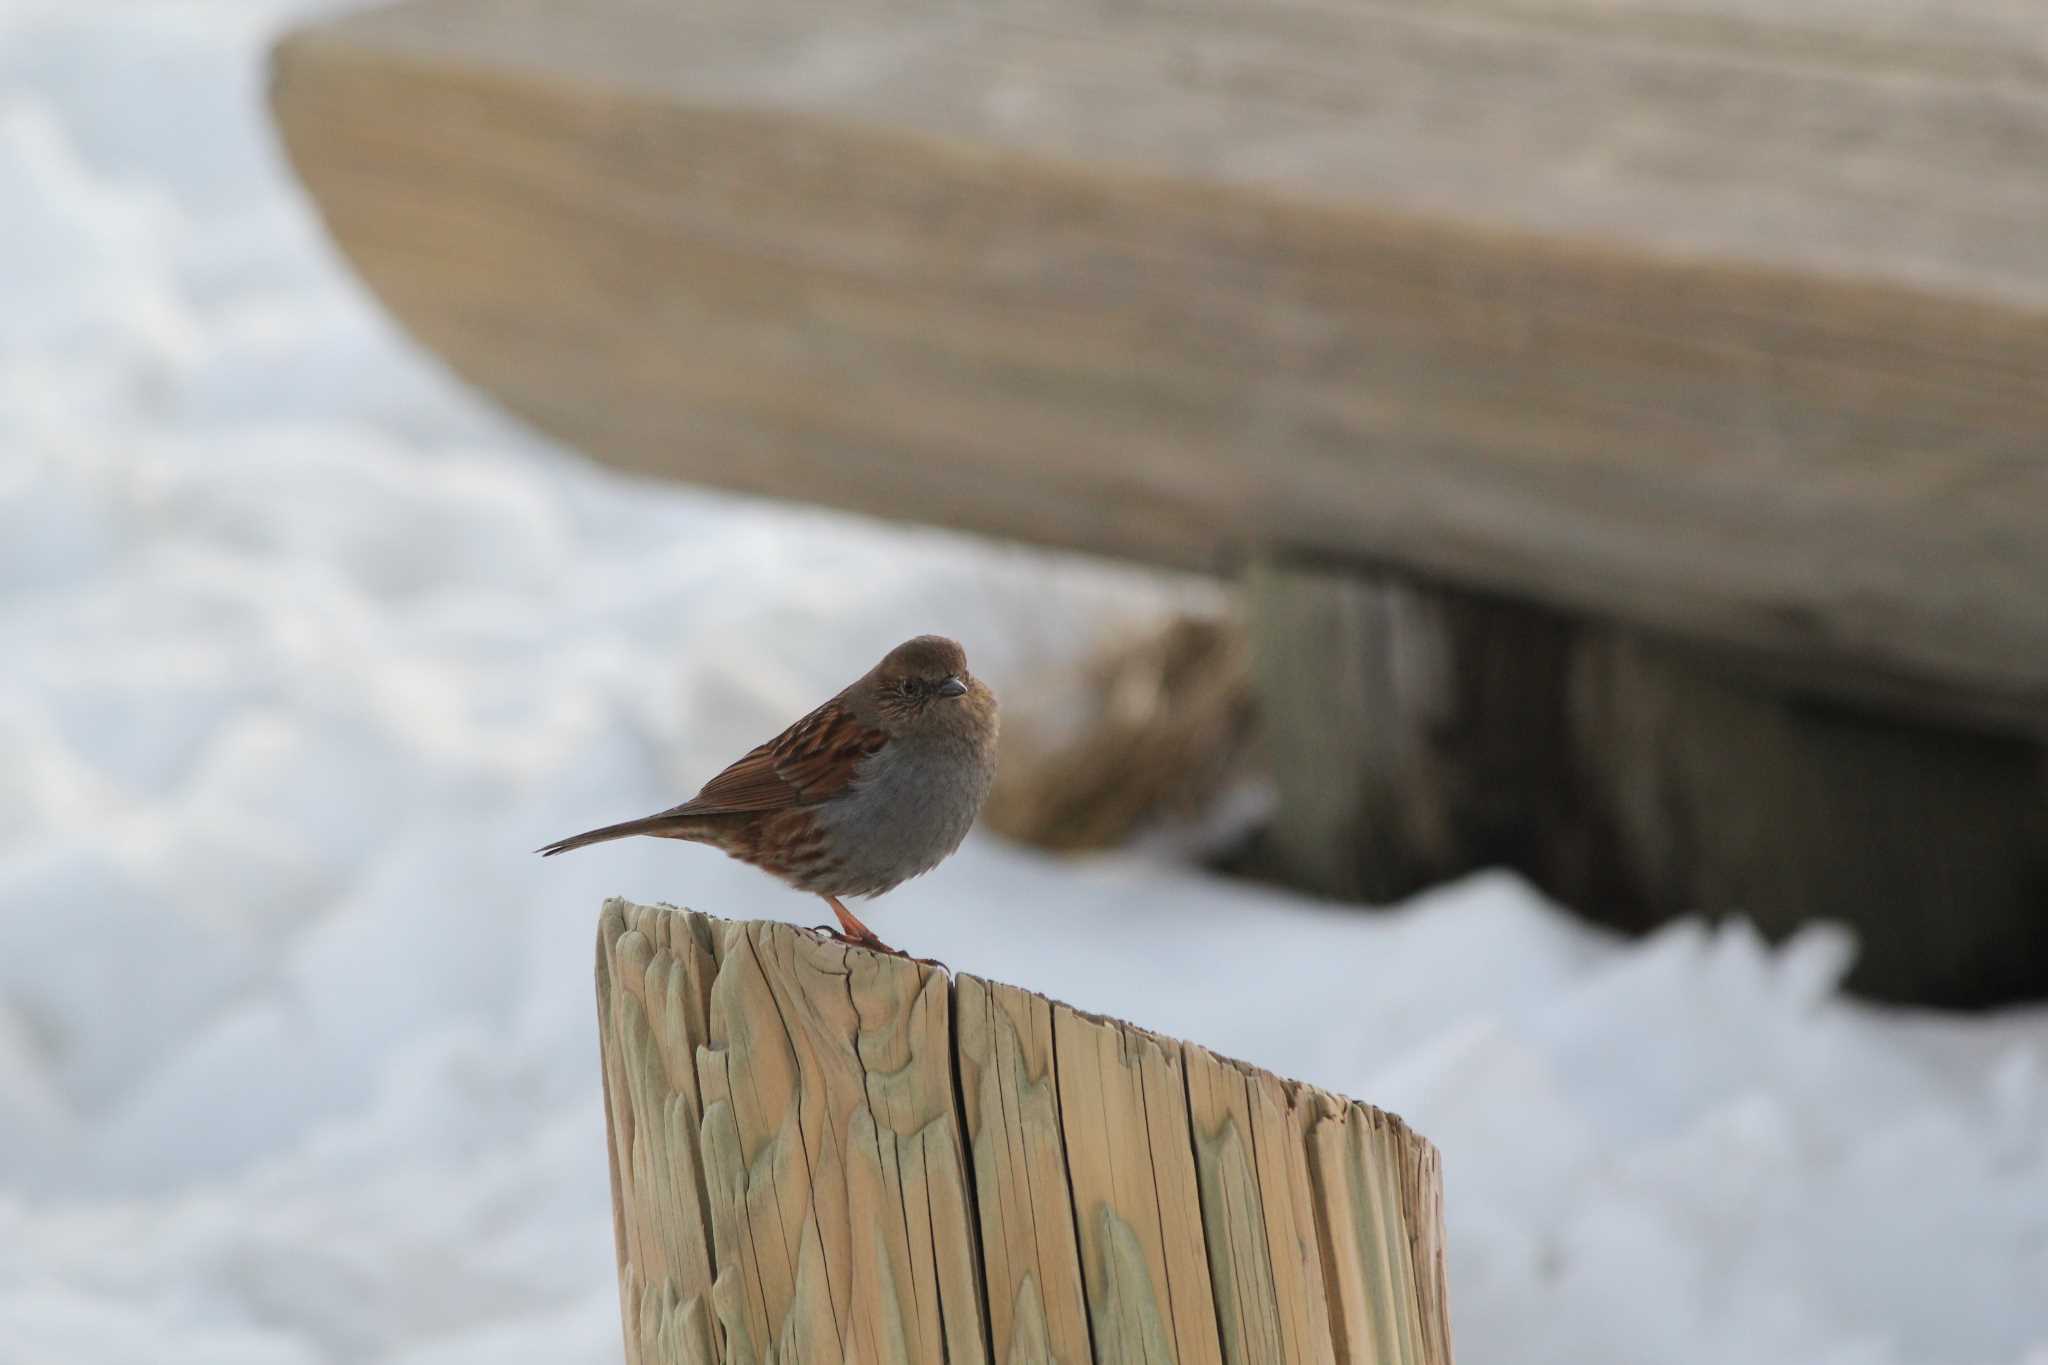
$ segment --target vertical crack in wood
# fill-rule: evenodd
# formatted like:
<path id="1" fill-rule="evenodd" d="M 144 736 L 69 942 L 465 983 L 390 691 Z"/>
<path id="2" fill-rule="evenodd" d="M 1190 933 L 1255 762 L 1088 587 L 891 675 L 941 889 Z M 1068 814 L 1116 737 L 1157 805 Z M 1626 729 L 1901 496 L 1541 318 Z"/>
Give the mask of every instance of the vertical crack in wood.
<path id="1" fill-rule="evenodd" d="M 1073 1195 L 1070 1176 L 1071 1167 L 1064 1116 L 1059 1107 L 1060 1083 L 1059 1075 L 1060 1051 L 1056 1034 L 1050 1027 L 1048 1018 L 1047 1041 L 1049 1068 L 1040 1083 L 1051 1087 L 1049 1103 L 1053 1111 L 1053 1126 L 1057 1139 L 1068 1225 L 1072 1236 L 1073 1264 L 1078 1274 L 1080 1263 L 1079 1255 L 1080 1233 L 1078 1204 Z M 1089 1315 L 1084 1312 L 1079 1319 L 1087 1336 L 1089 1358 L 1102 1365 L 1103 1360 Z M 1034 1238 L 1037 1234 L 1037 1226 L 1034 1220 Z"/>
<path id="2" fill-rule="evenodd" d="M 1084 1365 L 1094 1357 L 1083 1290 L 1066 1140 L 1060 1120 L 1056 1049 L 1049 1002 L 1018 989 L 963 976 L 955 982 L 955 1043 L 959 1095 L 971 1148 L 989 1319 L 991 1358 L 1005 1365 Z"/>
<path id="3" fill-rule="evenodd" d="M 1184 1044 L 1181 1049 L 1183 1092 L 1189 1146 L 1195 1157 L 1198 1191 L 1211 1284 L 1211 1299 L 1219 1345 L 1227 1365 L 1235 1365 L 1247 1359 L 1243 1341 L 1243 1306 L 1245 1298 L 1239 1280 L 1240 1261 L 1229 1224 L 1229 1210 L 1214 1168 L 1215 1162 L 1208 1139 L 1199 1131 L 1194 1093 L 1195 1050 Z M 1279 1359 L 1271 1354 L 1258 1359 Z"/>
<path id="4" fill-rule="evenodd" d="M 1054 1006 L 1054 1028 L 1059 1047 L 1061 1103 L 1080 1227 L 1085 1286 L 1098 1359 L 1110 1361 L 1176 1361 L 1180 1365 L 1221 1365 L 1194 1169 L 1185 1115 L 1171 1112 L 1185 1103 L 1177 1050 L 1141 1030 Z"/>
<path id="5" fill-rule="evenodd" d="M 705 1031 L 705 979 L 716 967 L 683 921 L 613 900 L 600 916 L 597 961 L 601 1058 L 604 1063 L 609 1158 L 616 1196 L 615 1243 L 620 1257 L 622 1318 L 628 1361 L 679 1359 L 716 1361 L 720 1349 L 704 1304 L 713 1287 L 713 1244 L 697 1129 L 700 1101 L 692 1053 Z"/>
<path id="6" fill-rule="evenodd" d="M 630 1252 L 628 1234 L 629 1211 L 635 1218 L 641 1214 L 636 1201 L 629 1203 L 621 1171 L 622 1152 L 630 1152 L 633 1141 L 631 1109 L 621 1107 L 614 1093 L 612 1052 L 614 1028 L 611 1017 L 616 989 L 608 960 L 610 946 L 623 931 L 624 917 L 615 902 L 607 902 L 600 916 L 595 971 L 599 1025 L 599 1048 L 602 1090 L 607 1136 L 608 1175 L 612 1199 L 615 1251 L 619 1278 L 624 1352 L 628 1365 L 639 1365 L 641 1272 Z"/>
<path id="7" fill-rule="evenodd" d="M 1194 1044 L 1183 1044 L 1191 1140 L 1195 1151 L 1219 1333 L 1226 1362 L 1299 1362 L 1328 1365 L 1335 1359 L 1306 1154 L 1294 1110 L 1308 1090 L 1248 1066 L 1223 1059 Z"/>
<path id="8" fill-rule="evenodd" d="M 1348 1215 L 1348 1189 L 1341 1170 L 1328 1159 L 1326 1135 L 1330 1119 L 1321 1096 L 1312 1096 L 1296 1110 L 1296 1129 L 1306 1154 L 1316 1197 L 1314 1201 L 1316 1233 L 1329 1305 L 1329 1322 L 1335 1357 L 1339 1362 L 1362 1362 L 1368 1359 L 1352 1344 L 1363 1310 L 1355 1273 L 1360 1260 L 1350 1245 L 1350 1225 Z"/>
<path id="9" fill-rule="evenodd" d="M 975 1126 L 970 1120 L 968 1091 L 962 1061 L 967 1030 L 961 1025 L 965 1008 L 960 993 L 960 981 L 948 977 L 947 986 L 953 1045 L 948 1048 L 955 1126 L 968 1143 L 963 1169 L 969 1207 L 977 1214 L 968 1223 L 975 1275 L 976 1310 L 982 1323 L 984 1355 L 994 1365 L 1002 1365 L 996 1354 L 994 1308 L 991 1298 L 990 1269 L 980 1218 L 982 1197 L 978 1167 L 979 1147 Z M 1043 1339 L 1042 1309 L 1039 1313 L 1041 1342 Z"/>
<path id="10" fill-rule="evenodd" d="M 1130 1049 L 1134 1040 L 1129 1030 L 1117 1025 L 1118 1034 L 1123 1045 L 1123 1065 L 1139 1070 L 1140 1083 L 1138 1088 L 1139 1114 L 1148 1149 L 1153 1145 L 1153 1124 L 1150 1109 L 1149 1087 L 1144 1084 L 1142 1056 L 1134 1057 Z M 1152 1203 L 1162 1246 L 1171 1247 L 1171 1237 L 1166 1224 L 1166 1199 L 1172 1197 L 1170 1193 L 1163 1198 L 1159 1183 L 1159 1171 L 1156 1161 L 1148 1161 L 1145 1168 L 1152 1187 Z M 1169 1264 L 1169 1273 L 1165 1276 L 1162 1288 L 1165 1296 L 1166 1321 L 1173 1326 L 1176 1345 L 1180 1345 L 1180 1324 L 1174 1301 L 1175 1281 Z"/>

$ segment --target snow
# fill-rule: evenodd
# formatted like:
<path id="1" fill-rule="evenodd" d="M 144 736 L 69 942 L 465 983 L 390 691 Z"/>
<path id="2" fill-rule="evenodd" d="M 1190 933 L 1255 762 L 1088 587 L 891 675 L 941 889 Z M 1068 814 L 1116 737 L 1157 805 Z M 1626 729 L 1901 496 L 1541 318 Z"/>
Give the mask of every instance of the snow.
<path id="1" fill-rule="evenodd" d="M 324 243 L 273 147 L 260 107 L 262 46 L 292 6 L 217 0 L 102 5 L 0 0 L 0 1137 L 0 1365 L 457 1365 L 620 1358 L 589 975 L 596 906 L 608 893 L 815 922 L 816 905 L 705 849 L 629 842 L 542 864 L 528 850 L 566 832 L 668 803 L 917 630 L 956 633 L 997 688 L 1016 696 L 1098 639 L 1199 589 L 1022 551 L 620 479 L 509 427 L 388 328 Z M 1853 944 L 1821 926 L 1774 950 L 1737 919 L 1624 943 L 1583 927 L 1507 875 L 1480 875 L 1374 915 L 1212 877 L 1149 854 L 1058 860 L 978 835 L 952 862 L 873 907 L 882 933 L 942 957 L 1399 1109 L 1444 1149 L 1455 1334 L 1466 1362 L 2048 1363 L 2048 1011 L 1965 1018 L 1875 1010 L 1837 993 Z"/>

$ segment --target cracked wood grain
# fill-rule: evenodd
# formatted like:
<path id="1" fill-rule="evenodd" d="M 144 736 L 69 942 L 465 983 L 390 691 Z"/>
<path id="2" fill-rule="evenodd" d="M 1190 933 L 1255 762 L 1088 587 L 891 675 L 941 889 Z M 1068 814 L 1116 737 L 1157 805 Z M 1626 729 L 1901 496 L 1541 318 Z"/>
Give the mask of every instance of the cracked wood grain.
<path id="1" fill-rule="evenodd" d="M 1178 1045 L 1140 1030 L 1059 1008 L 1054 1021 L 1061 1103 L 1098 1359 L 1162 1365 L 1220 1365 L 1221 1358 L 1206 1257 Z"/>
<path id="2" fill-rule="evenodd" d="M 1363 1106 L 1318 1103 L 1299 1112 L 1315 1182 L 1333 1332 L 1340 1360 L 1419 1361 L 1449 1360 L 1449 1333 L 1445 1321 L 1423 1321 L 1426 1313 L 1441 1320 L 1445 1304 L 1440 1232 L 1418 1230 L 1421 1219 L 1408 1211 L 1418 1198 L 1435 1199 L 1421 1188 L 1434 1174 L 1434 1156 L 1411 1162 L 1412 1135 L 1397 1118 Z"/>
<path id="3" fill-rule="evenodd" d="M 1272 1075 L 1234 1064 L 1190 1043 L 1185 1048 L 1191 1118 L 1210 1261 L 1226 1361 L 1326 1365 L 1334 1360 L 1307 1154 L 1291 1122 L 1294 1106 L 1288 1085 Z"/>
<path id="4" fill-rule="evenodd" d="M 605 906 L 600 922 L 597 983 L 622 1311 L 629 1361 L 716 1362 L 708 1297 L 713 1283 L 707 1191 L 697 1138 L 702 1109 L 696 1075 L 696 1051 L 708 1037 L 707 1004 L 716 965 L 704 921 L 614 901 Z"/>
<path id="5" fill-rule="evenodd" d="M 628 1365 L 769 1365 L 942 1362 L 958 1365 L 1450 1365 L 1436 1151 L 1395 1117 L 1117 1021 L 1085 1014 L 1017 988 L 823 942 L 784 924 L 740 923 L 611 901 L 600 918 L 597 982 L 624 1331 Z"/>
<path id="6" fill-rule="evenodd" d="M 974 1163 L 995 1359 L 1002 1365 L 1083 1365 L 1091 1356 L 1053 1058 L 1052 1003 L 1016 988 L 964 975 L 955 986 L 961 1095 Z"/>
<path id="7" fill-rule="evenodd" d="M 810 1362 L 982 1362 L 984 1331 L 968 1172 L 952 1087 L 950 996 L 944 976 L 930 968 L 820 942 L 784 924 L 725 924 L 705 917 L 613 903 L 605 908 L 600 937 L 602 1020 L 629 1363 L 720 1361 L 738 1365 L 806 1365 Z"/>

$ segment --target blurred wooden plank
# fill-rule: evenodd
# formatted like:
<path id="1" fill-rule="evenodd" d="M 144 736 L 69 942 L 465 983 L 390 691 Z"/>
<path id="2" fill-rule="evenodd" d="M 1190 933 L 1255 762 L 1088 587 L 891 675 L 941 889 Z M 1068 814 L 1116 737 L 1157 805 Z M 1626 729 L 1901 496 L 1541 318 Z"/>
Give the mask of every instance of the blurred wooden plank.
<path id="1" fill-rule="evenodd" d="M 1434 1149 L 1395 1117 L 1116 1021 L 1095 1018 L 1012 987 L 937 970 L 824 941 L 782 923 L 738 922 L 612 900 L 600 916 L 597 983 L 628 1365 L 841 1361 L 856 1365 L 995 1360 L 1000 1365 L 1239 1365 L 1451 1365 L 1442 1286 L 1440 1179 Z M 1230 1278 L 1225 1294 L 1212 1297 L 1212 1266 Z"/>
<path id="2" fill-rule="evenodd" d="M 286 144 L 342 247 L 393 311 L 456 369 L 544 428 L 624 467 L 1180 566 L 1223 567 L 1257 544 L 1371 561 L 1713 644 L 1812 688 L 2040 732 L 2048 722 L 2048 175 L 2048 40 L 2031 5 L 1910 0 L 1786 9 L 1736 0 L 1174 3 L 715 0 L 681 8 L 644 0 L 420 0 L 309 25 L 279 46 L 273 99 Z"/>
<path id="3" fill-rule="evenodd" d="M 2048 40 L 2035 7 L 2001 0 L 1481 0 L 1353 0 L 1340 6 L 1289 0 L 1009 0 L 1000 6 L 919 0 L 715 1 L 682 8 L 646 0 L 416 0 L 322 19 L 285 44 L 288 60 L 329 43 L 375 61 L 408 62 L 717 109 L 785 111 L 1068 163 L 1443 213 L 1447 216 L 1841 275 L 1916 280 L 1990 298 L 2048 302 L 2037 223 L 2048 213 L 2048 187 L 2037 177 L 2000 177 L 2035 165 L 2048 93 Z"/>

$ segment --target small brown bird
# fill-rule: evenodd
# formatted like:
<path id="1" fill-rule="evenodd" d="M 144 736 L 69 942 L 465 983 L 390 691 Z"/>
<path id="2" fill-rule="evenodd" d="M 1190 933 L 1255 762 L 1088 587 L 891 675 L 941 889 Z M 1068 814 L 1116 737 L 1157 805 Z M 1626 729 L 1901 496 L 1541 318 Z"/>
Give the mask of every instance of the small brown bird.
<path id="1" fill-rule="evenodd" d="M 536 850 L 546 856 L 629 835 L 648 835 L 706 843 L 825 899 L 839 920 L 845 941 L 894 954 L 841 902 L 841 896 L 877 896 L 936 866 L 961 844 L 990 789 L 996 763 L 997 705 L 993 691 L 969 673 L 961 645 L 942 636 L 924 635 L 901 644 L 858 681 L 712 778 L 693 799 L 657 814 L 576 835 Z"/>

